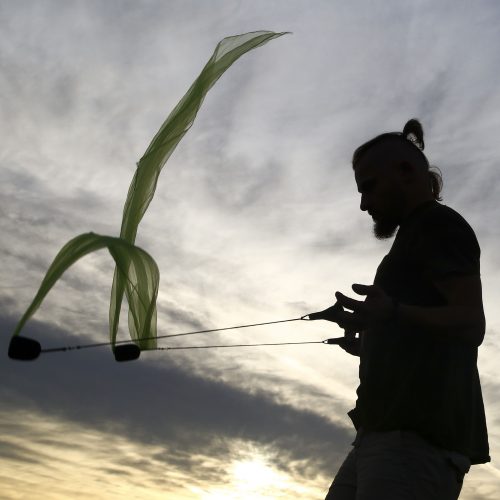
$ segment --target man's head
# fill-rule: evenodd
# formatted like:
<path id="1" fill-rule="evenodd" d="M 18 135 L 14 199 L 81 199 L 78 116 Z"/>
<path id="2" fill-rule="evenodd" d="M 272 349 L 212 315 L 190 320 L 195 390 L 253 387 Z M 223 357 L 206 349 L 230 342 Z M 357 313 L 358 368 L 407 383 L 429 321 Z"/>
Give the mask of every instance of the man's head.
<path id="1" fill-rule="evenodd" d="M 429 162 L 422 151 L 424 146 L 422 128 L 418 120 L 410 120 L 402 133 L 386 133 L 378 136 L 359 147 L 353 155 L 353 167 L 356 181 L 361 197 L 360 209 L 368 212 L 374 220 L 374 232 L 377 238 L 387 238 L 392 236 L 401 222 L 412 210 L 425 201 L 438 199 L 442 183 L 439 172 L 429 170 Z"/>

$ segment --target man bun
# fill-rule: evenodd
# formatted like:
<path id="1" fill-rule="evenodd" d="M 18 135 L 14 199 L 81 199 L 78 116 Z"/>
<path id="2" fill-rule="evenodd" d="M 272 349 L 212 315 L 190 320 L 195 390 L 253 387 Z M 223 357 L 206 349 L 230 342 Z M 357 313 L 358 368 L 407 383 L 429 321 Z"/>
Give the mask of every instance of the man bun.
<path id="1" fill-rule="evenodd" d="M 418 119 L 412 118 L 405 125 L 403 129 L 402 135 L 416 146 L 423 152 L 425 146 L 424 139 L 424 135 L 423 128 Z"/>
<path id="2" fill-rule="evenodd" d="M 424 145 L 424 135 L 423 128 L 419 120 L 412 118 L 404 125 L 402 136 L 419 148 L 423 155 Z M 435 166 L 429 165 L 428 168 L 428 172 L 431 190 L 434 198 L 438 201 L 442 201 L 441 193 L 443 186 L 442 174 L 439 168 Z"/>

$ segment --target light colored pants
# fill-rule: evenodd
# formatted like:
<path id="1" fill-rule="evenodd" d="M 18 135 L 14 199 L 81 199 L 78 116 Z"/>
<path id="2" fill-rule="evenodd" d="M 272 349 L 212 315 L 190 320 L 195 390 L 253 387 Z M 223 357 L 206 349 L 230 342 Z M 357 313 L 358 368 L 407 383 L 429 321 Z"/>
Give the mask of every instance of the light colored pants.
<path id="1" fill-rule="evenodd" d="M 353 447 L 336 475 L 325 500 L 458 500 L 464 477 L 471 465 L 469 459 L 463 455 L 435 447 L 411 431 L 371 432 L 359 431 Z"/>

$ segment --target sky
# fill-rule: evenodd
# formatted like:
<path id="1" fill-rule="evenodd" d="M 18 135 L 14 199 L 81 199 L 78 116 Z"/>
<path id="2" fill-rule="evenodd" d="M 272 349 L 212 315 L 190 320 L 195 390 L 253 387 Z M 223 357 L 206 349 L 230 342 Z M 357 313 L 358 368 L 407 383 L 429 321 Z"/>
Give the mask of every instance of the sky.
<path id="1" fill-rule="evenodd" d="M 8 360 L 7 349 L 14 326 L 30 303 L 53 257 L 68 240 L 86 231 L 118 236 L 123 206 L 136 164 L 167 115 L 187 90 L 222 37 L 261 29 L 292 32 L 244 55 L 221 78 L 207 96 L 195 122 L 162 171 L 155 196 L 141 224 L 136 243 L 154 256 L 161 271 L 157 329 L 163 334 L 295 318 L 331 305 L 337 290 L 350 294 L 351 283 L 371 283 L 377 266 L 392 242 L 375 240 L 368 215 L 361 212 L 350 161 L 355 147 L 381 132 L 401 130 L 410 117 L 423 121 L 427 156 L 444 174 L 444 203 L 461 212 L 475 230 L 482 248 L 482 274 L 487 333 L 478 358 L 493 462 L 471 468 L 460 497 L 466 500 L 494 500 L 500 488 L 499 332 L 500 230 L 498 224 L 500 137 L 500 4 L 494 0 L 280 1 L 0 0 L 0 249 L 0 339 L 0 489 L 2 498 L 260 499 L 323 498 L 355 435 L 346 412 L 354 406 L 359 361 L 335 346 L 312 345 L 145 352 L 137 362 L 116 363 L 108 347 L 43 355 L 33 363 Z M 113 259 L 104 250 L 84 258 L 65 273 L 23 332 L 48 347 L 106 341 Z M 337 326 L 323 322 L 296 322 L 161 341 L 160 346 L 188 346 L 227 343 L 318 341 L 343 334 Z M 122 316 L 119 339 L 127 339 L 126 316 Z"/>

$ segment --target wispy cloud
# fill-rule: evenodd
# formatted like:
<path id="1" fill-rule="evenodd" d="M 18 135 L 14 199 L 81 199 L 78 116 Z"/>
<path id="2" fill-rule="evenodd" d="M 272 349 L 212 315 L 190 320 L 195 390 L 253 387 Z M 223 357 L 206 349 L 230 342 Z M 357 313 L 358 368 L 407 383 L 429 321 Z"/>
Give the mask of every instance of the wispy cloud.
<path id="1" fill-rule="evenodd" d="M 53 257 L 65 242 L 82 231 L 118 235 L 123 204 L 135 165 L 163 120 L 200 71 L 218 40 L 227 35 L 258 29 L 288 30 L 294 32 L 242 58 L 211 90 L 194 125 L 161 174 L 157 194 L 141 226 L 137 241 L 156 258 L 160 266 L 159 327 L 165 333 L 296 317 L 331 303 L 335 289 L 348 291 L 352 282 L 370 282 L 387 246 L 371 238 L 371 222 L 360 213 L 350 162 L 352 151 L 361 142 L 382 131 L 399 129 L 413 115 L 424 121 L 428 157 L 444 171 L 445 202 L 463 213 L 476 230 L 483 249 L 482 272 L 489 330 L 480 358 L 487 409 L 493 416 L 498 382 L 495 372 L 500 318 L 496 312 L 499 244 L 497 216 L 500 113 L 498 34 L 500 11 L 493 2 L 373 2 L 288 1 L 214 2 L 149 0 L 142 2 L 4 2 L 0 4 L 0 135 L 0 221 L 2 260 L 0 295 L 4 353 L 14 322 L 27 306 Z M 138 363 L 116 366 L 108 350 L 47 356 L 32 364 L 1 362 L 5 405 L 0 422 L 10 437 L 0 447 L 5 464 L 37 460 L 41 478 L 69 445 L 76 449 L 63 471 L 75 479 L 81 459 L 94 479 L 109 487 L 109 498 L 125 494 L 118 477 L 143 499 L 157 488 L 182 498 L 211 498 L 206 484 L 219 485 L 228 499 L 230 473 L 224 463 L 249 458 L 251 443 L 286 477 L 307 477 L 319 497 L 325 477 L 333 473 L 352 433 L 345 413 L 355 398 L 358 362 L 331 346 L 312 346 L 303 348 L 191 352 L 149 353 Z M 82 260 L 64 276 L 25 331 L 47 343 L 75 343 L 107 339 L 107 311 L 113 264 L 103 251 Z M 295 324 L 186 339 L 186 343 L 317 340 L 342 333 L 328 324 Z M 498 484 L 496 461 L 469 474 L 462 497 L 492 499 Z M 493 458 L 500 446 L 497 420 L 489 417 Z M 203 474 L 190 491 L 184 484 L 201 466 Z M 78 443 L 55 432 L 56 426 L 78 436 Z M 0 480 L 12 493 L 17 488 L 5 474 Z M 64 482 L 60 495 L 78 495 Z M 21 484 L 34 486 L 26 471 Z M 58 424 L 44 432 L 46 419 Z M 283 485 L 289 497 L 300 493 Z"/>

